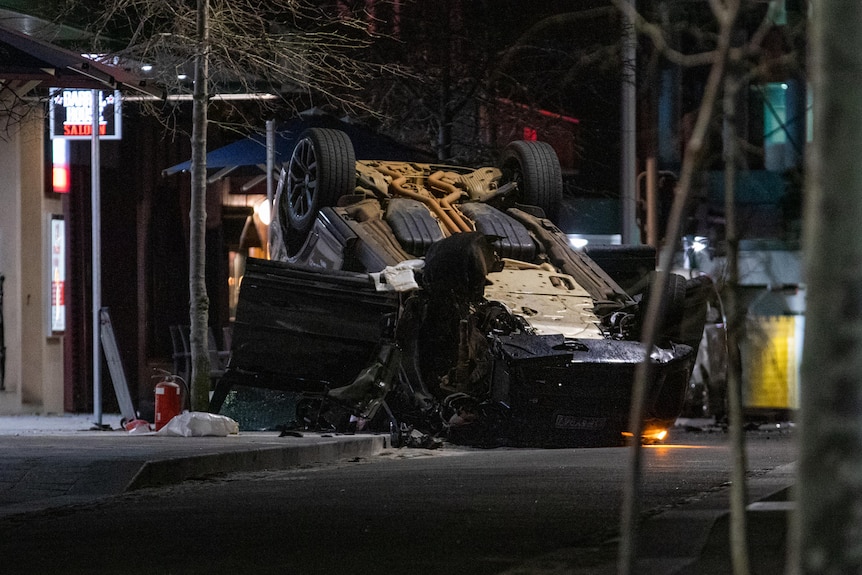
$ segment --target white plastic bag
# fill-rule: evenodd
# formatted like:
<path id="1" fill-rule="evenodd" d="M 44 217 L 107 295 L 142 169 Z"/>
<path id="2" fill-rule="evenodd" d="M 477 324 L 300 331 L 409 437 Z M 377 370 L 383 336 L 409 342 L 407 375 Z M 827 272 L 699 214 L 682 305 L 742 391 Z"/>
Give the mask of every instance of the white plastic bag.
<path id="1" fill-rule="evenodd" d="M 238 433 L 238 422 L 226 416 L 204 412 L 185 412 L 174 417 L 155 434 L 161 435 L 189 437 L 212 436 L 225 436 Z"/>
<path id="2" fill-rule="evenodd" d="M 376 272 L 369 274 L 375 279 L 375 286 L 377 291 L 391 291 L 404 292 L 420 288 L 415 279 L 415 272 L 424 268 L 424 260 L 415 259 L 403 261 L 393 266 L 387 266 L 380 272 Z"/>

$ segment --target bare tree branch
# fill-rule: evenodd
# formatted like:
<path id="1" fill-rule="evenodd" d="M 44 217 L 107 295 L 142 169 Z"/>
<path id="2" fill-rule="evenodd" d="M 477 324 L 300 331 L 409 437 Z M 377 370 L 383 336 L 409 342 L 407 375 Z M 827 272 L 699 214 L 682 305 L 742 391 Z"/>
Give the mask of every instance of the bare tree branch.
<path id="1" fill-rule="evenodd" d="M 739 0 L 728 0 L 724 5 L 715 0 L 710 3 L 719 26 L 716 49 L 712 53 L 711 67 L 692 134 L 687 143 L 680 177 L 668 222 L 665 242 L 661 249 L 655 285 L 651 290 L 644 323 L 642 340 L 645 346 L 645 355 L 636 372 L 629 419 L 634 439 L 631 448 L 621 521 L 621 537 L 619 563 L 619 575 L 630 575 L 635 569 L 638 517 L 640 505 L 641 461 L 640 441 L 643 430 L 643 415 L 646 390 L 651 374 L 650 353 L 655 343 L 660 323 L 659 313 L 662 295 L 669 275 L 677 245 L 681 235 L 683 214 L 692 186 L 694 175 L 703 155 L 706 137 L 729 63 L 734 29 L 740 8 Z M 748 556 L 734 551 L 733 566 L 735 575 L 746 575 L 748 571 Z M 734 531 L 731 536 L 736 545 L 744 534 Z M 632 18 L 640 18 L 626 7 Z M 733 476 L 736 480 L 740 476 L 735 468 Z M 613 0 L 616 5 L 625 6 L 621 1 Z M 744 489 L 744 485 L 738 485 L 736 489 Z"/>
<path id="2" fill-rule="evenodd" d="M 264 92 L 282 96 L 281 103 L 289 103 L 299 93 L 347 109 L 376 114 L 361 98 L 360 91 L 367 83 L 384 74 L 397 75 L 403 73 L 399 67 L 363 59 L 362 55 L 376 37 L 369 29 L 368 23 L 343 12 L 335 14 L 304 0 L 213 0 L 210 12 L 211 75 L 209 79 L 211 93 L 230 92 Z M 195 9 L 187 3 L 170 0 L 112 0 L 91 28 L 95 41 L 90 50 L 100 50 L 131 64 L 153 64 L 153 78 L 175 93 L 189 93 L 192 85 L 180 75 L 191 76 L 195 53 Z M 128 38 L 120 45 L 110 39 L 118 33 Z"/>
<path id="3" fill-rule="evenodd" d="M 682 53 L 672 48 L 666 39 L 662 27 L 648 21 L 629 3 L 622 0 L 612 0 L 613 5 L 634 22 L 638 32 L 650 38 L 656 49 L 660 53 L 672 63 L 684 67 L 692 67 L 708 65 L 715 61 L 716 55 L 714 51 L 695 54 L 691 55 Z"/>

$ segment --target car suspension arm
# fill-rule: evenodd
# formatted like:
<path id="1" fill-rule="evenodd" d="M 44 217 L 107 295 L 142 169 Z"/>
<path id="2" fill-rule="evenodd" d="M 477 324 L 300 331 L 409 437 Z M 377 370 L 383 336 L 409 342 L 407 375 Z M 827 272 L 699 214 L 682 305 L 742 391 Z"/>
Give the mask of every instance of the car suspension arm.
<path id="1" fill-rule="evenodd" d="M 472 231 L 472 228 L 461 218 L 459 213 L 451 207 L 451 202 L 456 200 L 460 196 L 462 192 L 456 188 L 454 193 L 450 193 L 446 197 L 441 199 L 435 198 L 427 194 L 420 193 L 405 186 L 408 180 L 406 176 L 401 176 L 392 180 L 390 184 L 390 190 L 393 194 L 405 196 L 418 201 L 427 206 L 432 213 L 440 219 L 449 234 L 459 233 L 465 231 Z"/>

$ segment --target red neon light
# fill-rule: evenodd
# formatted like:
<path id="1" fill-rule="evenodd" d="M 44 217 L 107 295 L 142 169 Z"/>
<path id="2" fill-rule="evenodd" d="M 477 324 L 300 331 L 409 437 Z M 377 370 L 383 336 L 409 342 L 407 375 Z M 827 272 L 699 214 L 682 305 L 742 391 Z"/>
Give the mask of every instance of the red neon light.
<path id="1" fill-rule="evenodd" d="M 63 126 L 63 136 L 88 136 L 92 134 L 92 125 L 88 125 L 84 124 L 80 125 L 74 124 L 67 124 Z M 100 124 L 99 129 L 99 134 L 103 136 L 107 134 L 107 124 Z"/>
<path id="2" fill-rule="evenodd" d="M 52 188 L 55 193 L 69 193 L 70 189 L 70 177 L 68 165 L 54 165 L 52 172 Z"/>
<path id="3" fill-rule="evenodd" d="M 65 305 L 65 295 L 64 282 L 60 281 L 51 281 L 51 296 L 53 304 L 58 307 Z"/>
<path id="4" fill-rule="evenodd" d="M 570 116 L 559 114 L 542 109 L 538 109 L 503 98 L 498 99 L 498 101 L 504 104 L 531 111 L 539 114 L 542 116 L 563 121 L 574 124 L 579 124 L 579 119 Z"/>

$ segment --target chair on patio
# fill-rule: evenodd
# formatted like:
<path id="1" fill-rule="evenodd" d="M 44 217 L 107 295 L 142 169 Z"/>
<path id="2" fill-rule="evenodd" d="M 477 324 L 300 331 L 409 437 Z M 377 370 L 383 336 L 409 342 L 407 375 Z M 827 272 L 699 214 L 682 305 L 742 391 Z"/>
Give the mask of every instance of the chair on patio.
<path id="1" fill-rule="evenodd" d="M 191 357 L 190 348 L 188 342 L 188 326 L 171 325 L 170 330 L 173 352 L 172 356 L 173 362 L 173 374 L 178 376 L 188 383 L 190 379 L 191 371 Z M 184 333 L 183 329 L 187 330 Z"/>
<path id="2" fill-rule="evenodd" d="M 190 327 L 186 325 L 171 325 L 170 329 L 173 351 L 173 360 L 174 374 L 182 378 L 187 384 L 191 384 L 192 365 L 190 339 Z M 229 348 L 223 350 L 219 349 L 212 327 L 208 332 L 208 346 L 210 358 L 210 374 L 211 384 L 213 388 L 219 379 L 224 375 L 230 355 Z"/>

